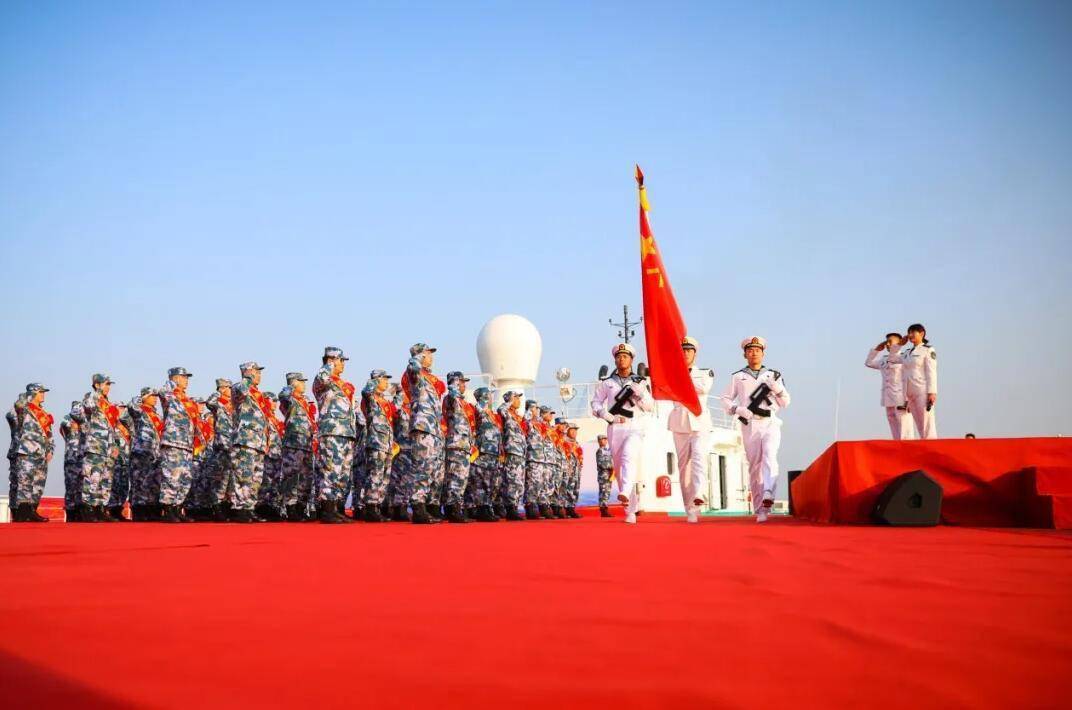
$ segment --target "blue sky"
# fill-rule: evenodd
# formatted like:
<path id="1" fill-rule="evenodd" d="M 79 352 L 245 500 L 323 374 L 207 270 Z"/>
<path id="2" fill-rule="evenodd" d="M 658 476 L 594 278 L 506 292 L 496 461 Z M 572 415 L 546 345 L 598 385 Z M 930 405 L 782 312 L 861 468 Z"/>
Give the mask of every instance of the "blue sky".
<path id="1" fill-rule="evenodd" d="M 833 437 L 835 388 L 840 378 L 842 438 L 885 436 L 876 374 L 862 366 L 866 350 L 886 332 L 922 320 L 940 354 L 939 432 L 946 436 L 1072 434 L 1072 385 L 1060 369 L 1071 349 L 1072 194 L 1072 7 L 1065 3 L 673 3 L 293 4 L 5 3 L 0 9 L 0 280 L 6 286 L 0 388 L 10 400 L 31 380 L 51 385 L 49 409 L 61 416 L 97 370 L 110 373 L 123 400 L 176 364 L 193 370 L 199 395 L 248 358 L 262 361 L 273 389 L 289 369 L 315 370 L 325 344 L 348 349 L 355 380 L 375 366 L 399 370 L 414 340 L 440 346 L 439 369 L 477 370 L 474 340 L 483 322 L 502 311 L 524 314 L 543 332 L 545 380 L 560 366 L 595 373 L 615 336 L 606 319 L 640 304 L 633 162 L 647 173 L 653 226 L 689 329 L 704 344 L 699 362 L 716 369 L 719 388 L 742 363 L 736 344 L 748 334 L 768 337 L 770 364 L 783 371 L 794 397 L 783 439 L 783 467 L 804 467 Z M 60 492 L 63 477 L 54 466 L 47 491 Z"/>

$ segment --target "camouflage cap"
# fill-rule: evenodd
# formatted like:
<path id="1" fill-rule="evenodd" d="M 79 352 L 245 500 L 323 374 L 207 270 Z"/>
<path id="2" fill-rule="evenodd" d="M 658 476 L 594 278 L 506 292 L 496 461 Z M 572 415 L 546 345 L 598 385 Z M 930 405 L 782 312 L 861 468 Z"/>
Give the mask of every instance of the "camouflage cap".
<path id="1" fill-rule="evenodd" d="M 345 361 L 349 359 L 341 348 L 330 346 L 324 348 L 324 358 L 337 358 Z"/>
<path id="2" fill-rule="evenodd" d="M 447 374 L 447 379 L 448 383 L 455 381 L 462 381 L 467 382 L 471 379 L 467 377 L 460 371 L 452 371 Z"/>
<path id="3" fill-rule="evenodd" d="M 374 369 L 370 371 L 369 378 L 371 379 L 390 378 L 391 376 L 385 370 L 381 369 Z"/>
<path id="4" fill-rule="evenodd" d="M 480 387 L 475 390 L 473 394 L 475 399 L 479 401 L 488 401 L 490 394 L 490 390 L 486 387 Z"/>
<path id="5" fill-rule="evenodd" d="M 288 372 L 285 376 L 285 380 L 289 383 L 293 381 L 307 381 L 307 379 L 302 372 Z"/>
<path id="6" fill-rule="evenodd" d="M 430 352 L 434 353 L 438 349 L 431 347 L 424 343 L 416 343 L 410 347 L 409 351 L 411 356 L 415 356 L 424 352 Z"/>
<path id="7" fill-rule="evenodd" d="M 157 390 L 151 387 L 142 387 L 139 392 L 139 397 L 158 396 Z"/>
<path id="8" fill-rule="evenodd" d="M 182 367 L 173 367 L 168 370 L 168 377 L 183 375 L 188 377 L 192 377 L 192 373 L 189 372 L 186 368 Z"/>
<path id="9" fill-rule="evenodd" d="M 276 393 L 268 391 L 263 392 L 265 397 L 274 402 L 277 402 L 278 400 Z"/>
<path id="10" fill-rule="evenodd" d="M 575 423 L 570 422 L 567 426 L 568 431 L 569 430 L 577 430 L 579 429 L 579 425 Z"/>
<path id="11" fill-rule="evenodd" d="M 557 417 L 555 420 L 555 424 L 558 425 L 563 425 L 568 424 L 567 418 L 563 417 Z"/>
<path id="12" fill-rule="evenodd" d="M 229 379 L 225 378 L 217 378 L 215 381 L 216 388 L 227 388 L 232 387 L 233 383 Z"/>
<path id="13" fill-rule="evenodd" d="M 105 374 L 97 373 L 92 376 L 92 385 L 99 385 L 107 383 L 113 383 L 110 377 Z"/>
<path id="14" fill-rule="evenodd" d="M 201 397 L 195 397 L 191 399 L 195 404 L 202 405 L 206 404 L 206 402 L 205 398 Z"/>
<path id="15" fill-rule="evenodd" d="M 42 392 L 46 392 L 51 391 L 42 384 L 38 383 L 28 383 L 25 389 L 27 394 L 34 394 Z"/>
<path id="16" fill-rule="evenodd" d="M 538 405 L 538 401 L 531 399 L 526 400 L 524 406 L 526 410 L 528 410 Z"/>
<path id="17" fill-rule="evenodd" d="M 540 407 L 540 413 L 542 414 L 555 413 L 555 409 L 554 411 L 550 406 L 544 405 Z"/>
<path id="18" fill-rule="evenodd" d="M 261 370 L 266 369 L 255 361 L 249 361 L 240 364 L 239 366 L 240 372 L 244 372 L 243 373 L 254 370 Z"/>

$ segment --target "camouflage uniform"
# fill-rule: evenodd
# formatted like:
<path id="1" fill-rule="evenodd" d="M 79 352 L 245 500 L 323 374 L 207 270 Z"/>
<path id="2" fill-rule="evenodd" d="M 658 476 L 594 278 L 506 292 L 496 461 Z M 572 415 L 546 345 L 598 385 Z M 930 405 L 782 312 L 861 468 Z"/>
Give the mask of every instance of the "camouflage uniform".
<path id="1" fill-rule="evenodd" d="M 443 403 L 443 415 L 446 426 L 445 454 L 446 505 L 464 506 L 464 496 L 470 473 L 471 454 L 474 448 L 474 434 L 476 415 L 475 408 L 464 399 L 464 394 L 458 383 L 468 381 L 459 371 L 448 374 L 448 392 Z"/>
<path id="2" fill-rule="evenodd" d="M 47 388 L 35 383 L 27 385 L 26 397 L 20 395 L 14 406 L 16 418 L 16 431 L 13 438 L 14 448 L 15 495 L 10 499 L 15 506 L 27 504 L 35 511 L 40 500 L 47 477 L 48 458 L 53 452 L 54 443 L 52 436 L 53 417 L 41 408 L 37 408 L 36 416 L 32 408 L 31 397 L 39 392 L 48 392 Z"/>
<path id="3" fill-rule="evenodd" d="M 358 399 L 355 403 L 355 441 L 352 471 L 349 481 L 353 496 L 352 500 L 355 513 L 361 508 L 366 494 L 368 482 L 368 470 L 366 464 L 366 420 Z"/>
<path id="4" fill-rule="evenodd" d="M 60 432 L 64 440 L 65 449 L 64 454 L 64 482 L 65 486 L 64 505 L 65 510 L 70 511 L 77 509 L 81 502 L 82 435 L 80 426 L 72 414 L 67 414 L 60 424 Z M 72 402 L 72 411 L 82 406 L 79 402 Z"/>
<path id="5" fill-rule="evenodd" d="M 213 438 L 203 467 L 207 502 L 213 506 L 222 505 L 227 498 L 228 490 L 231 483 L 232 471 L 231 458 L 235 427 L 233 401 L 230 396 L 224 397 L 218 389 L 229 388 L 233 385 L 229 380 L 221 378 L 216 380 L 217 390 L 207 398 L 206 405 L 213 418 Z"/>
<path id="6" fill-rule="evenodd" d="M 502 417 L 492 409 L 487 399 L 488 395 L 486 388 L 480 388 L 477 392 L 477 400 L 480 405 L 476 410 L 476 445 L 478 455 L 471 467 L 470 475 L 472 494 L 472 504 L 476 506 L 490 506 L 494 503 L 492 491 L 499 479 L 500 459 L 502 452 Z"/>
<path id="7" fill-rule="evenodd" d="M 233 386 L 234 416 L 235 427 L 231 460 L 232 465 L 231 500 L 232 508 L 236 511 L 253 511 L 265 471 L 265 460 L 268 446 L 267 429 L 270 425 L 262 408 L 263 395 L 247 373 L 255 369 L 260 370 L 264 369 L 253 361 L 242 365 L 243 380 Z"/>
<path id="8" fill-rule="evenodd" d="M 7 452 L 7 457 L 9 464 L 9 504 L 16 499 L 18 480 L 16 461 L 18 422 L 18 415 L 14 405 L 5 415 L 10 431 L 9 448 Z M 25 399 L 25 394 L 20 394 L 18 399 Z"/>
<path id="9" fill-rule="evenodd" d="M 442 476 L 443 454 L 443 444 L 441 423 L 442 415 L 441 397 L 445 390 L 445 385 L 429 371 L 424 369 L 417 357 L 411 357 L 402 383 L 411 405 L 410 433 L 412 438 L 410 481 L 411 503 L 421 505 L 438 502 L 438 486 Z M 411 354 L 416 355 L 424 351 L 425 345 L 419 344 L 411 348 Z"/>
<path id="10" fill-rule="evenodd" d="M 609 444 L 598 447 L 596 454 L 596 464 L 598 488 L 599 493 L 598 501 L 600 506 L 605 506 L 609 504 L 611 489 L 611 479 L 613 472 L 613 463 Z"/>
<path id="11" fill-rule="evenodd" d="M 395 406 L 381 394 L 377 394 L 375 390 L 380 377 L 388 377 L 385 373 L 373 371 L 373 376 L 362 390 L 361 408 L 366 422 L 365 457 L 367 472 L 367 484 L 363 504 L 369 507 L 380 506 L 385 499 L 391 474 L 394 438 L 392 429 L 395 417 Z"/>
<path id="12" fill-rule="evenodd" d="M 303 396 L 297 397 L 289 385 L 280 392 L 280 406 L 285 418 L 285 429 L 283 439 L 282 479 L 280 487 L 280 492 L 283 504 L 292 512 L 308 499 L 312 485 L 314 452 L 318 444 L 315 405 Z M 300 373 L 288 373 L 288 382 L 293 381 L 296 376 L 305 382 L 304 376 Z"/>
<path id="13" fill-rule="evenodd" d="M 400 391 L 396 396 L 394 402 L 396 413 L 393 429 L 394 440 L 399 448 L 391 463 L 390 474 L 389 494 L 392 505 L 403 507 L 407 506 L 412 492 L 408 486 L 412 480 L 412 440 L 410 434 L 411 413 L 409 403 L 406 399 L 404 393 Z"/>
<path id="14" fill-rule="evenodd" d="M 163 422 L 155 406 L 151 408 L 144 404 L 143 397 L 156 393 L 147 387 L 141 394 L 132 400 L 128 409 L 134 421 L 134 430 L 131 448 L 131 506 L 143 507 L 157 504 L 160 498 L 160 482 L 161 436 L 163 429 Z"/>
<path id="15" fill-rule="evenodd" d="M 266 506 L 274 510 L 278 510 L 282 504 L 280 490 L 282 482 L 282 458 L 283 454 L 281 429 L 283 425 L 277 417 L 273 416 L 274 421 L 269 421 L 266 428 L 267 444 L 264 474 L 257 498 L 258 504 Z M 274 416 L 275 410 L 275 404 L 278 400 L 275 394 L 267 391 L 264 395 L 273 403 L 272 410 Z"/>
<path id="16" fill-rule="evenodd" d="M 551 446 L 546 425 L 541 420 L 536 412 L 528 421 L 528 430 L 526 455 L 527 459 L 525 471 L 524 485 L 524 497 L 526 506 L 531 505 L 545 505 L 549 503 L 546 487 L 547 481 L 550 477 L 549 469 L 551 464 Z"/>
<path id="17" fill-rule="evenodd" d="M 120 509 L 130 500 L 131 486 L 130 469 L 132 436 L 134 424 L 129 408 L 120 415 L 117 430 L 118 455 L 116 461 L 113 476 L 113 483 L 107 503 L 107 508 Z"/>
<path id="18" fill-rule="evenodd" d="M 80 422 L 83 432 L 83 456 L 82 489 L 81 497 L 83 505 L 92 507 L 103 506 L 109 498 L 115 462 L 118 452 L 117 433 L 104 409 L 114 407 L 102 393 L 95 389 L 85 395 L 80 414 L 84 420 Z M 94 384 L 101 384 L 106 381 L 110 382 L 106 376 L 94 375 Z"/>
<path id="19" fill-rule="evenodd" d="M 527 440 L 531 427 L 527 426 L 522 418 L 511 410 L 507 403 L 498 409 L 502 422 L 502 448 L 504 455 L 501 465 L 501 477 L 500 496 L 507 511 L 515 511 L 522 502 L 525 483 L 526 456 L 528 445 Z"/>
<path id="20" fill-rule="evenodd" d="M 193 456 L 195 436 L 199 437 L 199 416 L 196 412 L 197 407 L 185 392 L 180 392 L 175 382 L 168 380 L 158 392 L 159 399 L 163 412 L 164 429 L 161 439 L 160 480 L 160 504 L 167 506 L 181 506 L 185 502 L 193 480 Z M 190 374 L 183 368 L 172 368 L 169 372 L 169 377 Z"/>
<path id="21" fill-rule="evenodd" d="M 314 379 L 313 392 L 318 404 L 319 416 L 318 427 L 319 443 L 320 486 L 316 500 L 341 505 L 345 503 L 345 499 L 339 500 L 345 493 L 348 481 L 352 473 L 354 450 L 357 432 L 353 398 L 354 390 L 352 384 L 333 375 L 331 362 L 324 364 Z M 337 357 L 346 360 L 342 351 L 336 348 L 326 348 L 324 357 Z"/>
<path id="22" fill-rule="evenodd" d="M 552 448 L 551 452 L 552 462 L 550 469 L 550 474 L 545 480 L 545 494 L 552 505 L 565 506 L 564 493 L 564 483 L 568 464 L 566 446 L 564 442 L 565 434 L 556 428 L 551 433 Z"/>

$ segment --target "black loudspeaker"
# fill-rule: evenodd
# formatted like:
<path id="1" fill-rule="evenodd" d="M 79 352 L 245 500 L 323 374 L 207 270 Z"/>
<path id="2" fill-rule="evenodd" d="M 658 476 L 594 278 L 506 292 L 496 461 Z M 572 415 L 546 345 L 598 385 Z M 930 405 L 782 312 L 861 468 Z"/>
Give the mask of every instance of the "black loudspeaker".
<path id="1" fill-rule="evenodd" d="M 889 483 L 878 499 L 873 510 L 872 518 L 876 523 L 894 526 L 935 526 L 939 524 L 943 491 L 941 485 L 923 471 L 917 470 L 900 475 Z"/>
<path id="2" fill-rule="evenodd" d="M 788 479 L 788 501 L 789 515 L 795 515 L 795 509 L 793 500 L 792 487 L 793 481 L 804 472 L 800 470 L 792 470 L 787 473 Z"/>

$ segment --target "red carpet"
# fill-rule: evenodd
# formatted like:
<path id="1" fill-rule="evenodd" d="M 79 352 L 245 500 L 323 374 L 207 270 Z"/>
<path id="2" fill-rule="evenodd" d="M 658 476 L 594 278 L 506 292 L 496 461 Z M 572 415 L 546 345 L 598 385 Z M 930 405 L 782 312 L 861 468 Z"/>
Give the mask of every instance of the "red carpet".
<path id="1" fill-rule="evenodd" d="M 596 519 L 456 526 L 366 525 L 0 525 L 2 640 L 0 682 L 6 706 L 307 707 L 311 706 L 466 707 L 756 707 L 756 703 L 792 707 L 1059 707 L 1072 695 L 1072 534 L 1057 532 L 953 528 L 909 529 L 816 526 L 781 518 L 763 527 L 744 519 L 709 519 L 695 527 L 665 516 L 645 516 L 637 527 Z"/>
<path id="2" fill-rule="evenodd" d="M 818 522 L 854 523 L 868 522 L 874 504 L 886 485 L 900 474 L 922 468 L 943 487 L 942 522 L 946 524 L 979 526 L 1068 527 L 1072 522 L 1068 511 L 1072 505 L 1072 438 L 1039 438 L 993 439 L 944 439 L 924 441 L 863 441 L 835 442 L 791 484 L 795 515 Z M 1044 473 L 1036 478 L 1030 469 L 1037 466 Z"/>

